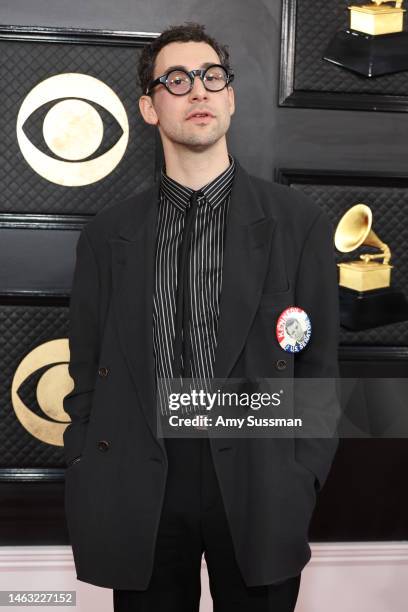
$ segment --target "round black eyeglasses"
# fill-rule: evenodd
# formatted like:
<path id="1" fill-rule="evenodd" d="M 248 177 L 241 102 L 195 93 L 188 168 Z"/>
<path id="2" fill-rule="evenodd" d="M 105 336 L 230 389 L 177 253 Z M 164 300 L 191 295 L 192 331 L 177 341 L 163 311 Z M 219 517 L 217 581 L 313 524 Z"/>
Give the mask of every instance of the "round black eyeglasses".
<path id="1" fill-rule="evenodd" d="M 204 69 L 198 69 L 190 71 L 186 71 L 182 69 L 173 69 L 154 80 L 148 86 L 145 95 L 150 95 L 151 90 L 158 84 L 163 84 L 172 95 L 184 95 L 190 92 L 193 87 L 194 77 L 199 75 L 206 90 L 211 91 L 220 91 L 233 81 L 234 77 L 234 73 L 228 70 L 223 66 L 219 64 L 213 64 Z"/>

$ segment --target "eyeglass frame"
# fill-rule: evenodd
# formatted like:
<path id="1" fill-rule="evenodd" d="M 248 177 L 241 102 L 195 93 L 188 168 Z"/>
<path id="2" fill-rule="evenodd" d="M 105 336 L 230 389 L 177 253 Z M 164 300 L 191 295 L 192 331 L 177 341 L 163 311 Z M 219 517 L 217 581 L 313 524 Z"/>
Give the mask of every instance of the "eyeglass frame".
<path id="1" fill-rule="evenodd" d="M 188 71 L 183 68 L 173 68 L 169 70 L 161 76 L 150 82 L 146 90 L 145 95 L 151 95 L 151 91 L 157 84 L 163 84 L 169 93 L 176 96 L 180 96 L 187 95 L 192 89 L 194 85 L 194 80 L 195 76 L 199 76 L 205 89 L 214 93 L 221 91 L 233 81 L 235 76 L 233 71 L 228 69 L 221 64 L 211 64 L 205 68 Z M 188 75 L 190 79 L 190 87 L 184 94 L 177 94 L 171 91 L 167 83 L 167 80 L 170 72 L 181 71 Z M 204 77 L 205 73 L 210 69 L 215 67 L 221 67 L 226 72 L 227 78 L 224 86 L 218 90 L 212 90 L 207 88 L 205 84 Z"/>

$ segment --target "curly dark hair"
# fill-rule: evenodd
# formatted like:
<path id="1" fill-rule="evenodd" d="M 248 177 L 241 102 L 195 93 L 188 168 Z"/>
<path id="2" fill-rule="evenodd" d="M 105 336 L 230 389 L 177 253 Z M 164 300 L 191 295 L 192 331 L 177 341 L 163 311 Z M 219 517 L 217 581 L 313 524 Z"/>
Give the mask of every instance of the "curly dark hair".
<path id="1" fill-rule="evenodd" d="M 145 93 L 149 84 L 153 78 L 154 68 L 156 58 L 160 50 L 169 43 L 176 42 L 204 42 L 208 44 L 215 50 L 219 57 L 220 63 L 230 70 L 230 58 L 228 50 L 228 45 L 223 45 L 219 43 L 205 32 L 205 26 L 194 22 L 184 22 L 186 24 L 170 26 L 165 30 L 155 39 L 144 47 L 138 62 L 137 73 L 138 71 L 139 84 L 143 93 Z"/>

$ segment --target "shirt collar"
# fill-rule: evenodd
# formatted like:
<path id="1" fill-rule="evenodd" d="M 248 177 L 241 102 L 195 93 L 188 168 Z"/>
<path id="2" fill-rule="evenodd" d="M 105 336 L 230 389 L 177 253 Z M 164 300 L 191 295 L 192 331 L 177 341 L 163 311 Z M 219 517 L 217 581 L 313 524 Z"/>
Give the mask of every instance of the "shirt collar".
<path id="1" fill-rule="evenodd" d="M 230 163 L 227 169 L 200 189 L 204 196 L 206 201 L 213 209 L 217 208 L 231 190 L 235 172 L 235 159 L 230 155 L 228 155 Z M 181 184 L 167 176 L 165 172 L 165 167 L 163 166 L 161 173 L 160 190 L 169 199 L 172 204 L 184 212 L 187 207 L 194 190 Z M 202 203 L 202 198 L 198 198 L 198 203 L 199 207 Z"/>

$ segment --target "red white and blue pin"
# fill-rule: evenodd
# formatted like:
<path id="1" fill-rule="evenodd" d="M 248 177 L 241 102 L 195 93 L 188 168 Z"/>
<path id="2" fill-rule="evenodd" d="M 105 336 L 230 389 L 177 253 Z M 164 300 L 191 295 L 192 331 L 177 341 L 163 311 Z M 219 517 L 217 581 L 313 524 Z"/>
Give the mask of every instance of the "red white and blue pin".
<path id="1" fill-rule="evenodd" d="M 312 327 L 310 319 L 306 312 L 301 308 L 296 306 L 291 306 L 282 311 L 277 321 L 276 328 L 276 336 L 279 343 L 283 350 L 287 352 L 298 352 L 304 349 L 310 340 Z"/>

